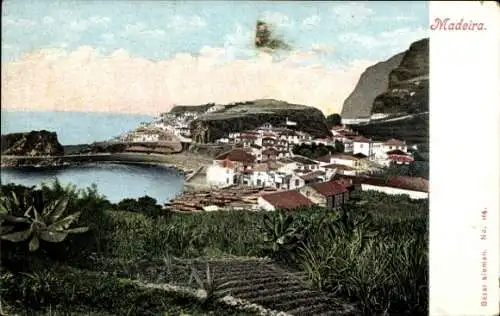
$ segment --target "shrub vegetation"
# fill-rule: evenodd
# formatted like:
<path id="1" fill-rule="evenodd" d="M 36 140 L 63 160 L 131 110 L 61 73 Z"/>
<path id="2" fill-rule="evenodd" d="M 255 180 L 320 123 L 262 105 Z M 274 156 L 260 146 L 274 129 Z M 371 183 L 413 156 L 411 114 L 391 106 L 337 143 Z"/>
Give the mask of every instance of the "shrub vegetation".
<path id="1" fill-rule="evenodd" d="M 304 271 L 313 287 L 336 295 L 356 304 L 363 315 L 427 315 L 428 297 L 428 200 L 410 200 L 407 196 L 391 196 L 374 192 L 360 192 L 351 203 L 341 210 L 329 211 L 317 207 L 268 213 L 241 211 L 184 214 L 163 212 L 153 199 L 145 197 L 136 200 L 127 199 L 113 205 L 93 187 L 77 191 L 74 186 L 63 187 L 56 181 L 51 185 L 43 185 L 40 190 L 45 204 L 65 198 L 68 213 L 81 212 L 75 227 L 89 227 L 87 232 L 71 235 L 57 243 L 41 243 L 38 251 L 30 252 L 26 243 L 2 240 L 2 279 L 10 294 L 1 297 L 8 305 L 18 308 L 45 310 L 52 308 L 63 311 L 99 312 L 124 315 L 158 315 L 165 312 L 179 313 L 183 310 L 194 314 L 214 312 L 218 315 L 237 313 L 227 308 L 214 305 L 207 306 L 183 297 L 170 297 L 155 290 L 146 290 L 117 278 L 123 272 L 120 263 L 163 258 L 168 255 L 183 258 L 269 257 L 285 267 Z M 5 184 L 1 189 L 2 199 L 9 199 L 13 191 L 19 196 L 31 194 L 35 189 Z M 115 264 L 106 265 L 96 264 L 95 257 Z"/>

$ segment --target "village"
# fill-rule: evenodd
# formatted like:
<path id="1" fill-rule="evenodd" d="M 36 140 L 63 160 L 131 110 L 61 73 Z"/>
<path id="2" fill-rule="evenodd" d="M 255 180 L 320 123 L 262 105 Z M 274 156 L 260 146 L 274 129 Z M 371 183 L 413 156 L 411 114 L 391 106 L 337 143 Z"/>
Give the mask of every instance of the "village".
<path id="1" fill-rule="evenodd" d="M 349 201 L 350 195 L 356 190 L 373 190 L 391 194 L 405 194 L 415 199 L 424 199 L 428 197 L 428 180 L 421 178 L 402 176 L 394 176 L 383 179 L 373 176 L 376 171 L 391 165 L 409 165 L 415 162 L 411 150 L 417 150 L 416 146 L 397 139 L 388 139 L 384 141 L 376 141 L 358 134 L 344 125 L 333 126 L 330 131 L 332 136 L 325 138 L 316 138 L 296 128 L 296 123 L 285 118 L 282 124 L 276 126 L 266 123 L 256 129 L 229 133 L 225 137 L 217 139 L 214 143 L 229 145 L 231 149 L 215 157 L 210 165 L 203 166 L 188 178 L 187 183 L 193 178 L 204 184 L 194 192 L 186 192 L 166 204 L 165 208 L 178 211 L 205 211 L 225 209 L 240 209 L 263 210 L 288 209 L 317 205 L 329 208 L 337 208 Z M 215 105 L 202 112 L 163 113 L 150 123 L 145 123 L 135 131 L 121 137 L 130 141 L 143 142 L 161 141 L 167 135 L 174 135 L 184 142 L 191 143 L 189 123 L 203 113 L 221 110 L 221 105 Z M 315 159 L 294 153 L 295 146 L 325 146 L 325 148 L 338 148 L 339 143 L 344 152 L 331 152 Z"/>

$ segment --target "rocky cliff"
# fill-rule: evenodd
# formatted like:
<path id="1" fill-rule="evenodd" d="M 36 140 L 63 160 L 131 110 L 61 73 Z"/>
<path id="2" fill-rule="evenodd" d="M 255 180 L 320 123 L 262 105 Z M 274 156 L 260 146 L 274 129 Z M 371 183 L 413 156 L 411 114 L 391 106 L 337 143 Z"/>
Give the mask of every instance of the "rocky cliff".
<path id="1" fill-rule="evenodd" d="M 39 131 L 33 131 L 25 133 L 15 133 L 3 135 L 1 137 L 1 151 L 2 155 L 31 156 L 58 156 L 64 154 L 64 147 L 59 143 L 56 132 L 51 132 L 44 130 Z"/>
<path id="2" fill-rule="evenodd" d="M 348 119 L 352 119 L 365 117 L 369 117 L 372 113 L 372 109 L 375 98 L 386 91 L 389 85 L 389 77 L 392 71 L 399 66 L 404 57 L 404 53 L 400 53 L 385 61 L 376 64 L 366 69 L 361 76 L 355 88 L 344 102 L 341 114 L 342 118 Z"/>
<path id="3" fill-rule="evenodd" d="M 345 108 L 342 113 L 343 118 L 351 119 L 372 116 L 371 122 L 350 126 L 355 130 L 366 136 L 383 139 L 392 138 L 398 138 L 412 143 L 427 144 L 429 131 L 429 100 L 428 96 L 429 90 L 429 39 L 423 39 L 411 44 L 408 50 L 395 56 L 386 62 L 372 66 L 376 68 L 385 67 L 384 69 L 379 69 L 377 73 L 369 68 L 364 72 L 372 75 L 370 76 L 363 74 L 354 91 L 344 104 Z M 382 81 L 387 84 L 385 91 L 377 90 L 378 96 L 368 90 L 375 85 L 378 89 Z M 397 60 L 400 60 L 399 65 L 392 67 Z M 376 84 L 369 81 L 377 82 Z"/>
<path id="4" fill-rule="evenodd" d="M 354 90 L 349 97 L 345 100 L 342 111 L 342 118 L 347 119 L 353 119 L 367 117 L 373 114 L 381 113 L 386 114 L 407 114 L 418 113 L 428 111 L 429 60 L 429 38 L 412 43 L 407 51 L 396 55 L 385 61 L 370 67 L 362 74 L 360 79 Z"/>
<path id="5" fill-rule="evenodd" d="M 411 114 L 416 113 L 427 112 L 429 108 L 428 91 L 429 93 L 429 39 L 424 39 L 411 44 L 409 49 L 405 53 L 399 66 L 392 70 L 389 76 L 388 90 L 376 97 L 373 103 L 372 113 L 382 113 L 386 114 L 401 113 Z"/>
<path id="6" fill-rule="evenodd" d="M 280 126 L 284 125 L 287 119 L 297 123 L 296 126 L 288 126 L 290 128 L 306 132 L 314 136 L 323 137 L 330 135 L 325 118 L 322 112 L 316 108 L 303 105 L 291 104 L 283 101 L 279 101 L 271 99 L 260 99 L 262 100 L 249 101 L 231 104 L 226 106 L 225 110 L 218 112 L 204 114 L 192 122 L 190 127 L 193 140 L 200 143 L 212 142 L 218 138 L 227 137 L 228 133 L 254 129 L 266 123 L 270 123 L 274 126 Z"/>

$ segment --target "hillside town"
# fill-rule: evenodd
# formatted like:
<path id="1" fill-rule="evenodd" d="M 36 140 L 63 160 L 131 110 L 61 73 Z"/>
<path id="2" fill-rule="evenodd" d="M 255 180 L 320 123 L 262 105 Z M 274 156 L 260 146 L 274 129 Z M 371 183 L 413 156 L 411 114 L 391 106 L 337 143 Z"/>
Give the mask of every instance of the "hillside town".
<path id="1" fill-rule="evenodd" d="M 255 129 L 228 133 L 223 137 L 215 140 L 214 144 L 229 145 L 231 149 L 215 157 L 211 164 L 197 170 L 197 177 L 204 177 L 203 181 L 218 201 L 207 208 L 207 192 L 204 201 L 193 202 L 197 198 L 182 196 L 168 203 L 167 207 L 188 211 L 226 208 L 245 199 L 229 192 L 253 189 L 254 198 L 247 199 L 243 207 L 257 210 L 271 210 L 281 208 L 295 208 L 315 204 L 332 208 L 337 207 L 348 201 L 351 193 L 355 190 L 373 190 L 391 194 L 405 194 L 415 199 L 428 198 L 428 181 L 421 178 L 399 176 L 381 180 L 371 175 L 379 169 L 393 165 L 410 165 L 415 162 L 412 152 L 418 148 L 399 139 L 374 140 L 359 134 L 344 125 L 333 126 L 330 131 L 331 137 L 318 138 L 297 129 L 296 123 L 285 118 L 278 127 L 267 122 Z M 178 113 L 163 113 L 151 123 L 145 124 L 135 131 L 121 138 L 128 141 L 149 142 L 159 141 L 167 135 L 174 135 L 184 142 L 192 142 L 189 127 L 191 122 L 204 113 L 214 112 L 222 109 L 217 104 L 204 111 L 185 111 Z M 328 148 L 343 148 L 341 152 L 335 150 L 315 159 L 298 154 L 293 150 L 298 146 L 318 146 Z M 224 202 L 224 196 L 233 196 Z"/>

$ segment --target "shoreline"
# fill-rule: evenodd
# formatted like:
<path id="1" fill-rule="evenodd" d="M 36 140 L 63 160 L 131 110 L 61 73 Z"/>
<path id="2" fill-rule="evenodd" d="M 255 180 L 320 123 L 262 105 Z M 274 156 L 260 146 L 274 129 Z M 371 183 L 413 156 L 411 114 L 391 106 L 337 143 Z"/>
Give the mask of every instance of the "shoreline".
<path id="1" fill-rule="evenodd" d="M 167 155 L 157 154 L 133 153 L 125 153 L 85 155 L 51 156 L 34 156 L 30 157 L 24 156 L 1 156 L 1 160 L 0 169 L 39 169 L 43 168 L 52 169 L 56 169 L 95 164 L 120 164 L 152 166 L 174 169 L 182 173 L 187 177 L 199 169 L 208 165 L 211 163 L 211 158 L 207 156 L 191 153 L 182 152 Z"/>

